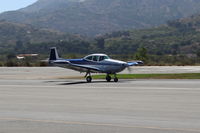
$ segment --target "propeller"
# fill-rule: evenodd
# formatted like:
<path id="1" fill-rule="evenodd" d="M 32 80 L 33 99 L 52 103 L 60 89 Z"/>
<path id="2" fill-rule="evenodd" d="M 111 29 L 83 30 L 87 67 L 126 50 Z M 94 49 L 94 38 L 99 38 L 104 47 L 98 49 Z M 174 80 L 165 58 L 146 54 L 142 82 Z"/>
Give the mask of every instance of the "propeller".
<path id="1" fill-rule="evenodd" d="M 129 73 L 132 73 L 132 70 L 130 66 L 128 66 L 127 69 Z"/>
<path id="2" fill-rule="evenodd" d="M 126 64 L 123 65 L 125 65 L 127 70 L 128 70 L 129 73 L 132 73 L 131 65 L 130 67 L 127 62 Z"/>
<path id="3" fill-rule="evenodd" d="M 143 65 L 144 64 L 143 61 L 134 61 L 132 62 L 128 62 L 126 65 L 127 69 L 129 73 L 133 73 L 132 72 L 131 66 Z"/>

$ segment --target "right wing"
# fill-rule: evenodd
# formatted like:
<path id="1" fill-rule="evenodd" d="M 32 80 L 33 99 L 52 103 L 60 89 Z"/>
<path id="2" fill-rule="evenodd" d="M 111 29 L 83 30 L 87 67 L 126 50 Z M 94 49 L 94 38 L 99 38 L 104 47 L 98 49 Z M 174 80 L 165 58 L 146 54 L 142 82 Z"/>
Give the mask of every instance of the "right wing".
<path id="1" fill-rule="evenodd" d="M 127 62 L 128 66 L 133 66 L 145 64 L 141 61 L 136 61 L 134 62 Z"/>

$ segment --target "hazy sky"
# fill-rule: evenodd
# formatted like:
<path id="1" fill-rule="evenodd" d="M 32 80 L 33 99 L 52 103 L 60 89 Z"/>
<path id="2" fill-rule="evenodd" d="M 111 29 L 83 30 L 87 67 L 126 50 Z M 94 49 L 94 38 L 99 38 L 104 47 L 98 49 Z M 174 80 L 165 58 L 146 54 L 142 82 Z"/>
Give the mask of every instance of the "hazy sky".
<path id="1" fill-rule="evenodd" d="M 38 0 L 0 0 L 0 13 L 6 11 L 14 10 L 22 8 L 27 6 L 37 1 Z"/>

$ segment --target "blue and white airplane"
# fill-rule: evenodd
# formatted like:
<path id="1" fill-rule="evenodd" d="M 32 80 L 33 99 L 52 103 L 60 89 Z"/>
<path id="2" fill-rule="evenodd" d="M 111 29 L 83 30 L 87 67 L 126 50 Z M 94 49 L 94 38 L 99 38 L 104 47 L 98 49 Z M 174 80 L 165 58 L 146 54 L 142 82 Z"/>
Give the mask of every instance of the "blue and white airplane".
<path id="1" fill-rule="evenodd" d="M 85 77 L 87 82 L 91 82 L 92 80 L 91 73 L 105 73 L 107 74 L 106 79 L 109 83 L 111 80 L 111 74 L 114 74 L 114 82 L 118 82 L 118 79 L 116 74 L 131 66 L 133 66 L 143 64 L 143 62 L 142 61 L 130 62 L 125 62 L 117 60 L 112 59 L 108 56 L 104 54 L 92 54 L 85 57 L 81 59 L 65 59 L 59 58 L 58 53 L 56 47 L 52 47 L 51 49 L 49 61 L 49 64 L 60 67 L 70 69 L 81 72 L 86 72 L 86 73 Z"/>

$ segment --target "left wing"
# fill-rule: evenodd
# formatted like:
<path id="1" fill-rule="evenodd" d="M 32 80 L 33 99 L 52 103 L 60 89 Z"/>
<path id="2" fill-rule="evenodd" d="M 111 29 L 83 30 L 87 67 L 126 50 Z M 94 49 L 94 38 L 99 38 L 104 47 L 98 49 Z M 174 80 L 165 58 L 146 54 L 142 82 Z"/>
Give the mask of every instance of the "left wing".
<path id="1" fill-rule="evenodd" d="M 89 72 L 87 71 L 98 73 L 96 72 L 100 72 L 100 69 L 92 66 L 83 65 L 79 65 L 70 63 L 72 70 L 74 68 L 78 70 L 76 71 Z"/>
<path id="2" fill-rule="evenodd" d="M 63 60 L 56 60 L 58 61 L 54 61 L 54 65 L 55 65 L 66 68 L 74 70 L 81 72 L 88 72 L 88 71 L 96 73 L 98 72 L 102 72 L 101 71 L 100 69 L 93 66 L 87 65 L 74 64 L 69 61 Z"/>

